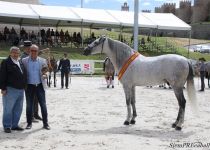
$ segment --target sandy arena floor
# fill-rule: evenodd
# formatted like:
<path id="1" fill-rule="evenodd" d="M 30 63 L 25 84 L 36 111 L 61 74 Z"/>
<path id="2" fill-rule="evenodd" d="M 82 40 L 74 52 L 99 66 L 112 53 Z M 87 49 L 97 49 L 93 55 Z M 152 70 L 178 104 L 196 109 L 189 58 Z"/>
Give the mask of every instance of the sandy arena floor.
<path id="1" fill-rule="evenodd" d="M 49 125 L 53 128 L 49 131 L 42 129 L 42 122 L 34 123 L 32 129 L 21 132 L 13 132 L 9 134 L 4 133 L 1 124 L 0 131 L 0 150 L 147 150 L 186 149 L 190 150 L 201 149 L 210 149 L 210 89 L 206 89 L 205 92 L 197 92 L 198 101 L 199 107 L 200 117 L 195 117 L 191 111 L 189 103 L 187 101 L 184 127 L 182 131 L 176 131 L 170 127 L 175 120 L 178 112 L 178 105 L 172 90 L 168 89 L 163 89 L 156 86 L 152 88 L 140 87 L 136 87 L 136 104 L 138 116 L 136 120 L 136 125 L 124 126 L 123 123 L 126 117 L 126 106 L 124 93 L 121 85 L 116 80 L 114 89 L 107 89 L 104 78 L 100 77 L 73 77 L 72 82 L 69 89 L 60 89 L 60 78 L 58 82 L 59 86 L 56 88 L 51 88 L 47 90 L 47 102 L 49 118 Z M 24 100 L 24 108 L 20 123 L 22 127 L 26 127 L 25 102 Z M 199 81 L 195 78 L 196 89 L 199 90 Z M 0 120 L 2 120 L 2 106 L 0 109 Z M 0 98 L 0 105 L 2 105 L 2 98 Z M 187 94 L 185 93 L 187 99 Z"/>

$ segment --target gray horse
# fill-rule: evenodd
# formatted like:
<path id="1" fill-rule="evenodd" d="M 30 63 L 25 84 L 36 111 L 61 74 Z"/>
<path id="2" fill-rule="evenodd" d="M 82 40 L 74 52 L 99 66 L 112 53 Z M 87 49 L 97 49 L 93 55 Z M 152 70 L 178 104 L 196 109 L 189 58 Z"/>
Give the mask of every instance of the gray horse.
<path id="1" fill-rule="evenodd" d="M 110 58 L 107 57 L 104 62 L 103 66 L 103 70 L 105 73 L 105 77 L 107 85 L 107 88 L 111 87 L 109 86 L 111 85 L 113 89 L 114 87 L 114 78 L 115 70 L 113 65 L 110 59 Z"/>
<path id="2" fill-rule="evenodd" d="M 179 110 L 178 115 L 176 121 L 171 126 L 177 130 L 181 130 L 184 122 L 185 106 L 186 101 L 183 92 L 183 87 L 187 80 L 187 91 L 189 99 L 195 111 L 196 107 L 196 97 L 194 83 L 193 74 L 193 70 L 191 65 L 186 58 L 181 56 L 172 54 L 159 56 L 155 57 L 146 57 L 142 55 L 138 55 L 134 60 L 133 58 L 137 53 L 129 46 L 119 41 L 113 40 L 106 37 L 102 37 L 97 39 L 85 48 L 84 55 L 87 55 L 99 53 L 105 53 L 111 60 L 115 68 L 115 71 L 118 72 L 118 78 L 123 69 L 124 73 L 121 77 L 120 81 L 123 85 L 123 87 L 125 94 L 127 109 L 127 117 L 123 125 L 135 124 L 135 119 L 137 116 L 135 102 L 135 86 L 156 85 L 168 82 L 172 86 L 179 105 Z M 126 67 L 123 67 L 127 65 L 127 69 L 124 69 Z M 132 111 L 133 109 L 133 115 Z"/>

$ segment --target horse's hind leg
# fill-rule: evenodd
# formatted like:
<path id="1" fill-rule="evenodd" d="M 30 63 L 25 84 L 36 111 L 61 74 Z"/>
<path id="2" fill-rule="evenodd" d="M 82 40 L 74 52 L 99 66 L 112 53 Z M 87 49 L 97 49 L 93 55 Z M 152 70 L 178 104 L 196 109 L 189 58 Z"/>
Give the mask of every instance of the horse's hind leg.
<path id="1" fill-rule="evenodd" d="M 177 118 L 175 122 L 176 123 L 171 124 L 173 125 L 171 126 L 177 130 L 181 130 L 182 128 L 182 126 L 184 122 L 185 108 L 186 100 L 185 100 L 182 87 L 181 88 L 175 89 L 174 90 L 176 97 L 178 101 L 179 106 L 179 110 Z"/>
<path id="2" fill-rule="evenodd" d="M 107 88 L 109 88 L 109 77 L 107 76 L 106 75 L 105 80 L 106 78 Z"/>
<path id="3" fill-rule="evenodd" d="M 56 87 L 56 72 L 54 72 L 54 87 Z"/>
<path id="4" fill-rule="evenodd" d="M 136 86 L 132 87 L 132 89 L 131 93 L 132 91 L 131 96 L 131 103 L 133 111 L 133 114 L 130 124 L 135 124 L 136 120 L 135 122 L 135 119 L 137 116 L 135 102 L 136 104 L 135 93 L 135 87 Z"/>
<path id="5" fill-rule="evenodd" d="M 112 79 L 110 79 L 111 81 L 112 88 L 114 88 L 114 76 L 113 74 L 110 78 Z"/>
<path id="6" fill-rule="evenodd" d="M 125 94 L 126 101 L 127 111 L 127 117 L 124 123 L 124 125 L 129 125 L 132 117 L 131 112 L 131 88 L 130 88 L 127 86 L 123 85 L 123 87 Z"/>
<path id="7" fill-rule="evenodd" d="M 52 86 L 51 85 L 51 71 L 49 74 L 48 87 Z"/>

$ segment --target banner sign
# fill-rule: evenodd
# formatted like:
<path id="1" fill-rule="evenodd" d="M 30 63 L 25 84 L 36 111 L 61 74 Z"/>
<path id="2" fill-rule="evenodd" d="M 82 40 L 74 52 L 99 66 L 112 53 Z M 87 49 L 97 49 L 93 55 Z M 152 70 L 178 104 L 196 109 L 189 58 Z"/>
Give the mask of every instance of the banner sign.
<path id="1" fill-rule="evenodd" d="M 74 74 L 93 74 L 94 72 L 94 61 L 92 60 L 70 60 L 71 62 L 71 73 Z"/>

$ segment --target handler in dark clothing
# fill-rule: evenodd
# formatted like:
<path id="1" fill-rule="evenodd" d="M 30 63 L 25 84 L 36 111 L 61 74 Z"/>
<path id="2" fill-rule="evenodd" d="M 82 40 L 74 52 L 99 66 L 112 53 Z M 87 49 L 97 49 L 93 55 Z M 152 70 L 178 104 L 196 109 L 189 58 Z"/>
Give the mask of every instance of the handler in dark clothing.
<path id="1" fill-rule="evenodd" d="M 205 77 L 205 66 L 204 61 L 207 61 L 203 58 L 199 58 L 200 63 L 201 61 L 200 69 L 200 73 L 201 83 L 201 87 L 200 91 L 204 91 L 205 87 L 204 79 Z"/>
<path id="2" fill-rule="evenodd" d="M 21 115 L 23 107 L 24 90 L 26 87 L 27 80 L 26 71 L 24 68 L 23 64 L 18 60 L 20 53 L 20 51 L 18 47 L 11 47 L 10 51 L 10 55 L 7 59 L 2 61 L 0 71 L 0 87 L 2 95 L 3 103 L 3 122 L 4 132 L 9 133 L 11 133 L 11 129 L 12 130 L 22 131 L 24 129 L 18 126 Z"/>
<path id="3" fill-rule="evenodd" d="M 64 84 L 64 75 L 65 77 L 65 85 L 66 89 L 68 89 L 69 79 L 68 81 L 69 77 L 70 69 L 71 64 L 70 66 L 70 61 L 67 57 L 67 55 L 68 54 L 64 53 L 64 58 L 61 59 L 58 67 L 58 70 L 61 70 L 61 88 L 63 88 Z"/>

